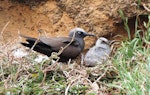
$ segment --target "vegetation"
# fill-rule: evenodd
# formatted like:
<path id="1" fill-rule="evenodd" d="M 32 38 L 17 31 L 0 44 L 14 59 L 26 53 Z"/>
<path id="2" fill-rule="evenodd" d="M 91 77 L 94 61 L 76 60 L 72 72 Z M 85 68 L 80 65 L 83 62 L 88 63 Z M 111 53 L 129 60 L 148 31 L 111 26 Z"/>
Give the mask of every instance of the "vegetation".
<path id="1" fill-rule="evenodd" d="M 118 79 L 117 85 L 114 85 L 118 88 L 124 93 L 125 93 L 128 95 L 149 95 L 150 93 L 150 74 L 149 76 L 150 70 L 150 48 L 149 50 L 150 42 L 150 16 L 148 17 L 149 21 L 148 23 L 144 23 L 145 29 L 146 30 L 137 30 L 135 34 L 135 37 L 130 41 L 126 41 L 122 42 L 121 46 L 115 54 L 113 59 L 113 63 L 117 69 L 118 73 L 119 81 Z M 143 34 L 143 36 L 139 35 L 142 34 Z M 119 84 L 121 85 L 118 85 Z"/>
<path id="2" fill-rule="evenodd" d="M 0 94 L 13 95 L 23 94 L 26 95 L 41 95 L 45 94 L 52 95 L 63 95 L 61 94 L 70 95 L 97 95 L 108 94 L 108 93 L 116 95 L 120 94 L 135 95 L 150 95 L 150 48 L 150 16 L 147 17 L 149 21 L 144 23 L 144 29 L 139 31 L 138 27 L 137 18 L 135 22 L 136 29 L 135 35 L 133 39 L 131 39 L 131 34 L 127 22 L 127 18 L 125 18 L 124 23 L 128 33 L 129 39 L 125 41 L 121 42 L 121 45 L 110 59 L 104 64 L 92 68 L 83 66 L 82 64 L 78 65 L 76 62 L 64 64 L 53 62 L 50 57 L 47 61 L 46 59 L 39 63 L 35 61 L 36 56 L 37 58 L 37 53 L 32 52 L 28 55 L 24 57 L 20 58 L 15 58 L 12 54 L 14 47 L 10 50 L 11 43 L 10 45 L 1 43 L 0 56 Z M 121 11 L 122 17 L 124 17 Z"/>

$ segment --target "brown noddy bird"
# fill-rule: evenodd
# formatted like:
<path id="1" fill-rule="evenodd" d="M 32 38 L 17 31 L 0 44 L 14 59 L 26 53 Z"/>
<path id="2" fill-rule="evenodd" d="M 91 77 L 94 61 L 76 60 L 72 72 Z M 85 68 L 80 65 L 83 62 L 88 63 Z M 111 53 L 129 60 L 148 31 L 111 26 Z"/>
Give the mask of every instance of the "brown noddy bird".
<path id="1" fill-rule="evenodd" d="M 41 36 L 38 41 L 35 45 L 33 49 L 33 50 L 41 53 L 48 56 L 51 56 L 51 53 L 54 52 L 59 52 L 59 50 L 63 47 L 64 47 L 70 43 L 71 43 L 68 47 L 67 46 L 59 56 L 60 58 L 59 62 L 66 62 L 70 59 L 75 59 L 83 50 L 85 45 L 84 41 L 84 37 L 89 36 L 96 36 L 93 34 L 89 34 L 86 32 L 81 28 L 75 28 L 71 30 L 70 29 L 69 37 L 53 37 L 49 38 Z M 34 38 L 26 36 L 21 35 L 21 37 L 24 37 L 26 39 L 27 43 L 21 42 L 22 45 L 27 47 L 32 48 L 34 44 L 37 40 L 37 38 Z"/>

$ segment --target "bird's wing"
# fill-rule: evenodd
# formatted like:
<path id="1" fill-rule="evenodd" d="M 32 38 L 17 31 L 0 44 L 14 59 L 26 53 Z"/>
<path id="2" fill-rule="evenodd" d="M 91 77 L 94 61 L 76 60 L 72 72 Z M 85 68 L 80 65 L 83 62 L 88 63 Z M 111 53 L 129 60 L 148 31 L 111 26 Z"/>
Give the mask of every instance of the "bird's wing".
<path id="1" fill-rule="evenodd" d="M 40 41 L 53 48 L 54 49 L 58 50 L 62 47 L 64 47 L 71 42 L 72 38 L 68 37 L 55 37 L 47 38 L 42 36 L 38 39 L 40 39 Z M 75 40 L 74 39 L 71 45 L 76 46 L 78 46 L 79 45 L 77 41 Z"/>
<path id="2" fill-rule="evenodd" d="M 102 55 L 103 55 L 103 53 L 107 50 L 105 48 L 99 47 L 93 46 L 95 47 L 90 48 L 86 55 L 87 56 L 96 58 L 95 57 L 97 56 L 98 57 Z"/>
<path id="3" fill-rule="evenodd" d="M 96 52 L 101 51 L 105 51 L 107 49 L 103 47 L 95 47 L 95 50 Z"/>

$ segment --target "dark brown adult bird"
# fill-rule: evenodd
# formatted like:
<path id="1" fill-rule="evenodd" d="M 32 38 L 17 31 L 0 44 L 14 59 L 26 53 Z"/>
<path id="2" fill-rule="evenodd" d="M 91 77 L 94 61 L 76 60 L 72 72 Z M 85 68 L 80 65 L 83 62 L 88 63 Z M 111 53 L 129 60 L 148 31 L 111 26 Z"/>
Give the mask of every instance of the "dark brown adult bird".
<path id="1" fill-rule="evenodd" d="M 60 49 L 64 48 L 64 49 L 60 55 L 59 54 L 60 59 L 59 62 L 66 62 L 70 59 L 74 59 L 78 56 L 80 55 L 80 54 L 83 50 L 85 45 L 84 38 L 84 37 L 89 36 L 96 36 L 93 34 L 89 34 L 84 30 L 81 28 L 75 28 L 71 30 L 70 29 L 69 36 L 70 37 L 53 37 L 49 38 L 45 37 L 42 36 L 37 39 L 38 38 L 34 38 L 26 36 L 21 35 L 21 37 L 25 38 L 27 42 L 28 43 L 21 42 L 22 45 L 26 47 L 32 48 L 33 47 L 33 49 L 33 50 L 48 56 L 51 56 L 52 52 L 57 52 L 57 54 L 60 50 Z M 34 48 L 33 46 L 34 44 L 35 44 Z M 68 46 L 65 48 L 63 47 Z M 36 45 L 35 42 L 36 42 L 37 42 Z"/>

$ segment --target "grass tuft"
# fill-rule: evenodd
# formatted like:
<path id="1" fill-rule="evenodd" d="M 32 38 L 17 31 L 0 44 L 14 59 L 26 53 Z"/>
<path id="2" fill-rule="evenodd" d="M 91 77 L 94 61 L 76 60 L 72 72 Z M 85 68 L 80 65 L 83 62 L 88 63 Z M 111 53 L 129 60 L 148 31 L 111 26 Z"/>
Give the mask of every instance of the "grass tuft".
<path id="1" fill-rule="evenodd" d="M 125 93 L 129 95 L 148 95 L 150 94 L 149 91 L 150 90 L 149 81 L 150 77 L 149 73 L 150 52 L 149 45 L 150 40 L 149 31 L 150 27 L 149 26 L 150 22 L 150 18 L 148 23 L 145 23 L 145 27 L 146 29 L 145 31 L 141 30 L 137 30 L 135 38 L 134 38 L 130 41 L 126 41 L 121 43 L 123 44 L 121 46 L 115 54 L 114 57 L 113 62 L 116 67 L 117 68 L 120 80 L 118 82 L 119 86 L 121 86 L 121 88 L 119 88 L 121 93 Z M 142 31 L 144 35 L 142 36 L 137 36 L 139 35 L 138 31 Z"/>

